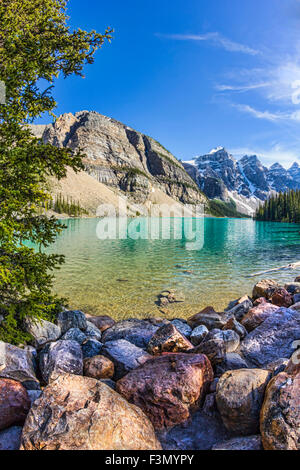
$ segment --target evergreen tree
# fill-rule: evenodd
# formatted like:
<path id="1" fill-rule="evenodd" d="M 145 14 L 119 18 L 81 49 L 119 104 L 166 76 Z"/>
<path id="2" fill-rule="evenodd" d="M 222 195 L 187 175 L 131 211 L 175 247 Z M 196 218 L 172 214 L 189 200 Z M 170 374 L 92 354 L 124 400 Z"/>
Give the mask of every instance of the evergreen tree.
<path id="1" fill-rule="evenodd" d="M 263 204 L 257 210 L 255 218 L 258 220 L 271 221 L 285 222 L 294 223 L 300 223 L 300 190 L 292 190 L 285 193 L 280 193 L 271 197 Z"/>
<path id="2" fill-rule="evenodd" d="M 43 143 L 32 135 L 27 125 L 46 112 L 52 114 L 56 104 L 52 94 L 53 81 L 61 74 L 64 78 L 74 74 L 82 76 L 84 65 L 93 63 L 95 51 L 101 47 L 105 40 L 110 40 L 110 29 L 103 34 L 79 30 L 71 31 L 67 25 L 66 6 L 67 2 L 63 0 L 1 0 L 0 5 L 0 79 L 6 85 L 6 105 L 0 105 L 0 314 L 5 317 L 0 326 L 0 339 L 16 343 L 24 339 L 21 333 L 22 320 L 28 315 L 39 318 L 51 317 L 59 300 L 51 294 L 53 272 L 63 261 L 63 257 L 58 255 L 46 255 L 43 249 L 52 243 L 63 227 L 56 219 L 41 215 L 41 208 L 46 206 L 51 200 L 46 186 L 49 176 L 59 179 L 65 177 L 67 166 L 78 172 L 83 168 L 81 161 L 82 155 L 64 147 L 60 149 Z M 40 247 L 37 251 L 27 245 L 28 240 Z M 40 90 L 40 84 L 48 82 L 46 90 Z"/>

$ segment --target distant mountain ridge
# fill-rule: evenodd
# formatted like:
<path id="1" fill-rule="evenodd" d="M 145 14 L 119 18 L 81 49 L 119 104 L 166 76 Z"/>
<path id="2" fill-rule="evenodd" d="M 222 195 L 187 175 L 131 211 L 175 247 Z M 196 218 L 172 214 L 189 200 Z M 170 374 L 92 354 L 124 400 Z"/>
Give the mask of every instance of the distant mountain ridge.
<path id="1" fill-rule="evenodd" d="M 273 164 L 270 168 L 265 167 L 256 155 L 245 155 L 239 160 L 235 159 L 224 147 L 218 147 L 207 154 L 197 157 L 191 161 L 183 162 L 183 166 L 206 196 L 211 199 L 219 199 L 226 202 L 233 200 L 236 204 L 239 211 L 252 215 L 255 210 L 261 202 L 266 200 L 272 194 L 280 192 L 285 192 L 292 189 L 300 189 L 300 165 L 295 162 L 287 171 L 281 164 L 277 163 Z"/>

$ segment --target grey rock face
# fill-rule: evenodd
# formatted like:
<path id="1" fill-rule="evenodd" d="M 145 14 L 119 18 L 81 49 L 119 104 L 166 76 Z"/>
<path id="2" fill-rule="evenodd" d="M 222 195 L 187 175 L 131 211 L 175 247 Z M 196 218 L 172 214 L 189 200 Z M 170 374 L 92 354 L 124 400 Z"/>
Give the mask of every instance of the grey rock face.
<path id="1" fill-rule="evenodd" d="M 62 340 L 48 345 L 42 350 L 39 356 L 39 366 L 42 377 L 45 383 L 49 383 L 57 379 L 59 375 L 67 374 L 82 375 L 83 373 L 83 360 L 81 348 L 77 341 Z"/>
<path id="2" fill-rule="evenodd" d="M 247 369 L 248 365 L 246 361 L 237 353 L 226 353 L 224 359 L 221 363 L 216 365 L 215 372 L 216 376 L 220 377 L 221 376 L 226 372 L 232 370 Z"/>
<path id="3" fill-rule="evenodd" d="M 253 305 L 250 299 L 247 299 L 241 303 L 238 304 L 226 313 L 230 314 L 228 315 L 232 315 L 237 319 L 235 320 L 240 321 L 244 316 L 253 306 Z"/>
<path id="4" fill-rule="evenodd" d="M 85 331 L 87 327 L 87 321 L 85 316 L 82 312 L 78 311 L 63 311 L 59 313 L 58 318 L 58 326 L 60 326 L 63 335 L 65 333 L 70 329 L 73 328 L 77 328 L 83 331 Z"/>
<path id="5" fill-rule="evenodd" d="M 115 372 L 114 379 L 118 380 L 128 373 L 130 371 L 145 363 L 147 360 L 153 357 L 142 349 L 125 340 L 117 340 L 105 343 L 101 352 L 104 356 L 108 357 L 114 363 L 115 367 Z"/>
<path id="6" fill-rule="evenodd" d="M 263 367 L 272 362 L 280 358 L 290 358 L 294 352 L 293 343 L 300 339 L 300 313 L 294 310 L 285 308 L 281 308 L 245 338 L 241 345 L 241 352 L 246 359 L 258 367 Z"/>
<path id="7" fill-rule="evenodd" d="M 27 391 L 30 401 L 31 401 L 31 405 L 41 396 L 42 392 L 41 390 L 29 390 Z"/>
<path id="8" fill-rule="evenodd" d="M 98 341 L 101 341 L 101 331 L 92 323 L 88 321 L 87 322 L 87 328 L 85 331 L 86 336 L 90 339 L 94 339 Z"/>
<path id="9" fill-rule="evenodd" d="M 128 341 L 136 346 L 141 348 L 146 349 L 151 338 L 154 334 L 164 323 L 154 324 L 149 320 L 128 319 L 117 323 L 102 334 L 102 342 L 105 343 L 109 341 L 113 341 L 121 339 Z"/>
<path id="10" fill-rule="evenodd" d="M 19 450 L 21 441 L 22 427 L 18 426 L 13 426 L 0 432 L 0 451 L 14 451 Z"/>
<path id="11" fill-rule="evenodd" d="M 179 332 L 187 338 L 190 338 L 192 331 L 192 329 L 187 323 L 180 319 L 175 319 L 170 322 L 177 328 L 177 329 Z"/>
<path id="12" fill-rule="evenodd" d="M 102 183 L 120 189 L 125 192 L 137 202 L 143 203 L 147 199 L 151 192 L 153 184 L 157 185 L 167 194 L 176 199 L 186 203 L 194 201 L 204 202 L 205 198 L 199 191 L 193 180 L 185 171 L 182 164 L 168 151 L 156 141 L 115 120 L 94 112 L 83 111 L 75 114 L 65 114 L 59 117 L 55 123 L 46 127 L 43 134 L 43 141 L 61 147 L 67 147 L 74 150 L 80 148 L 86 156 L 84 160 L 85 168 L 88 173 Z"/>
<path id="13" fill-rule="evenodd" d="M 61 335 L 61 331 L 60 327 L 48 321 L 44 320 L 34 320 L 28 317 L 25 321 L 25 328 L 27 332 L 33 336 L 34 340 L 34 346 L 37 348 L 42 346 L 47 343 L 52 341 L 56 341 Z"/>
<path id="14" fill-rule="evenodd" d="M 204 325 L 200 325 L 193 330 L 191 335 L 190 338 L 191 343 L 195 346 L 199 345 L 209 332 L 209 330 Z"/>
<path id="15" fill-rule="evenodd" d="M 94 339 L 87 339 L 82 346 L 82 350 L 83 358 L 90 358 L 95 356 L 99 354 L 102 350 L 103 344 L 100 342 Z"/>
<path id="16" fill-rule="evenodd" d="M 23 383 L 24 387 L 26 382 L 30 382 L 38 386 L 39 383 L 36 377 L 35 371 L 34 358 L 33 353 L 26 349 L 22 349 L 12 345 L 0 341 L 0 377 L 12 379 Z"/>
<path id="17" fill-rule="evenodd" d="M 86 341 L 87 338 L 85 334 L 78 328 L 71 328 L 62 336 L 61 340 L 75 341 L 82 345 L 84 341 Z"/>

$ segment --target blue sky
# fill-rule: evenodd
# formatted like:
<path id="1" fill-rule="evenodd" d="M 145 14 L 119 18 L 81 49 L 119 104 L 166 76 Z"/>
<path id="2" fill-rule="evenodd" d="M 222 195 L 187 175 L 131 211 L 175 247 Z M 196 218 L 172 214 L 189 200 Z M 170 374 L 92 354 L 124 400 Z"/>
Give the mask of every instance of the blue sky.
<path id="1" fill-rule="evenodd" d="M 60 79 L 56 80 L 55 97 L 59 104 L 55 114 L 85 110 L 94 110 L 118 120 L 158 140 L 180 159 L 189 160 L 194 156 L 206 153 L 214 147 L 225 146 L 234 156 L 257 153 L 267 166 L 277 161 L 287 167 L 294 161 L 300 161 L 300 0 L 121 0 L 70 0 L 68 10 L 71 26 L 101 32 L 109 25 L 115 29 L 113 41 L 96 54 L 95 64 L 85 67 L 86 79 L 76 78 Z M 46 117 L 37 122 L 48 122 L 50 118 Z"/>

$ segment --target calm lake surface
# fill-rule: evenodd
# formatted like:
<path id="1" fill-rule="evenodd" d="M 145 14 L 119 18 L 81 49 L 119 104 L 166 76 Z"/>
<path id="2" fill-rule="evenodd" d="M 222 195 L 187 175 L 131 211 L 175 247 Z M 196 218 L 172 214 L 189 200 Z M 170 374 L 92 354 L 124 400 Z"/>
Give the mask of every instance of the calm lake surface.
<path id="1" fill-rule="evenodd" d="M 162 239 L 162 228 L 158 240 L 140 239 L 105 240 L 97 238 L 96 231 L 99 219 L 72 219 L 63 221 L 68 227 L 48 251 L 66 255 L 66 264 L 56 273 L 55 290 L 59 295 L 70 298 L 70 307 L 97 315 L 108 314 L 119 320 L 129 317 L 163 316 L 161 309 L 156 303 L 158 294 L 165 289 L 175 289 L 185 295 L 185 302 L 163 309 L 165 317 L 187 317 L 210 304 L 218 310 L 224 309 L 229 301 L 251 292 L 254 283 L 263 278 L 270 277 L 282 281 L 293 280 L 300 272 L 296 271 L 284 271 L 250 278 L 249 274 L 288 264 L 300 260 L 300 226 L 287 224 L 257 222 L 247 219 L 222 219 L 207 218 L 198 220 L 198 231 L 203 244 L 202 249 L 187 249 L 187 239 L 174 239 L 174 232 L 178 234 L 178 226 L 184 223 L 184 219 L 177 219 L 177 229 L 171 229 L 171 239 Z M 148 219 L 142 219 L 141 223 L 146 224 Z"/>

